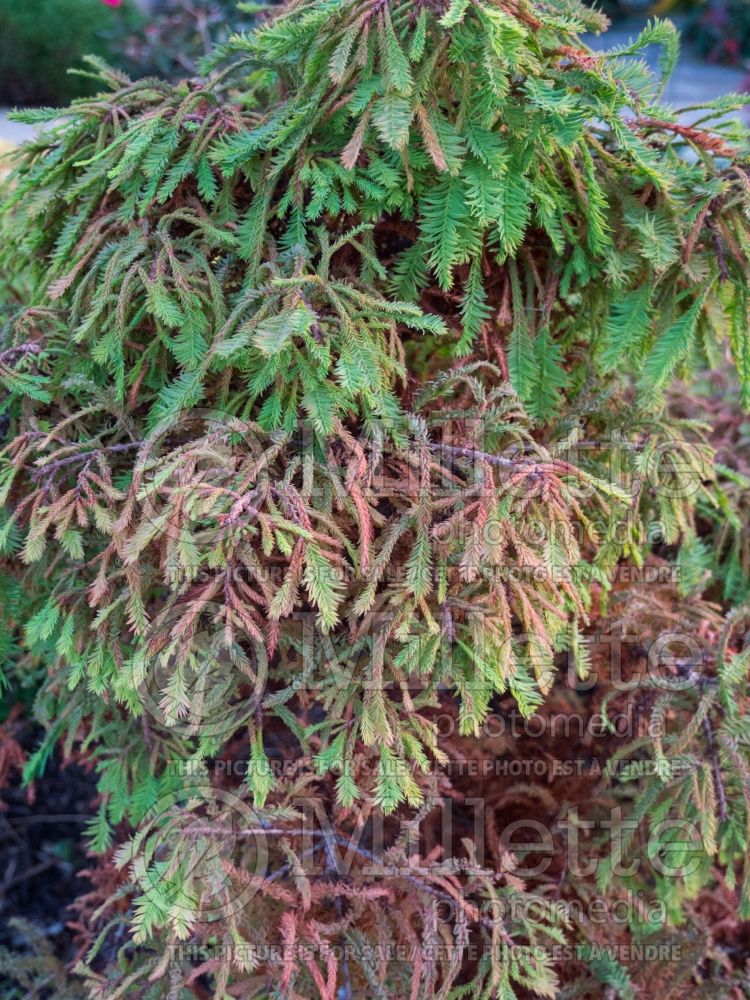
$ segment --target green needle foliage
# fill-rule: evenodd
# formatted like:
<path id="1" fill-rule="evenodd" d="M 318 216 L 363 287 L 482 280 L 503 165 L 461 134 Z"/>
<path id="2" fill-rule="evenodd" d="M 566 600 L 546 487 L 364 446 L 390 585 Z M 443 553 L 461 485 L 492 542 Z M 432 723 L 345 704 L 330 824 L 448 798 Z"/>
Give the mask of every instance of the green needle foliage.
<path id="1" fill-rule="evenodd" d="M 27 780 L 40 773 L 56 744 L 85 754 L 98 771 L 101 806 L 89 832 L 98 853 L 116 845 L 133 936 L 117 967 L 101 957 L 121 916 L 112 900 L 81 973 L 93 998 L 184 996 L 201 976 L 215 996 L 516 997 L 518 988 L 553 997 L 557 988 L 548 946 L 566 942 L 566 917 L 557 903 L 470 853 L 460 864 L 434 853 L 413 871 L 408 849 L 454 750 L 441 742 L 434 709 L 451 700 L 460 737 L 475 737 L 501 696 L 528 716 L 543 705 L 563 654 L 583 680 L 591 667 L 584 633 L 604 604 L 618 563 L 641 566 L 658 550 L 696 542 L 696 514 L 722 510 L 703 428 L 665 412 L 662 397 L 674 378 L 732 355 L 745 405 L 750 401 L 750 346 L 747 327 L 750 188 L 745 130 L 725 116 L 744 105 L 742 97 L 712 102 L 689 127 L 659 97 L 679 52 L 674 27 L 656 20 L 627 48 L 595 55 L 577 37 L 605 21 L 577 0 L 430 3 L 314 0 L 294 5 L 216 52 L 203 80 L 134 82 L 92 59 L 104 90 L 93 98 L 20 116 L 45 129 L 24 147 L 4 195 L 0 265 L 16 299 L 5 312 L 0 351 L 4 448 L 0 452 L 0 548 L 9 570 L 0 634 L 12 684 L 34 682 L 47 736 L 26 767 Z M 336 880 L 333 849 L 353 842 L 357 809 L 389 815 L 400 807 L 410 824 L 379 859 L 356 845 L 348 878 Z M 366 952 L 377 942 L 437 945 L 434 899 L 460 900 L 436 962 L 380 963 Z M 730 630 L 714 695 L 695 709 L 702 719 L 745 695 Z M 312 848 L 299 839 L 300 806 L 318 788 L 329 813 L 329 833 Z M 231 755 L 243 739 L 247 778 L 231 790 L 210 781 L 211 762 Z M 706 819 L 709 844 L 729 869 L 747 844 L 744 832 L 718 833 Z M 718 801 L 707 736 L 693 789 L 702 811 Z M 219 955 L 197 966 L 177 944 L 218 942 Z M 260 830 L 271 841 L 263 872 L 246 838 Z M 662 46 L 661 80 L 638 57 L 651 43 Z M 489 948 L 467 972 L 466 948 L 474 934 Z M 326 848 L 325 876 L 312 879 L 305 864 Z M 279 775 L 270 763 L 291 752 L 298 770 Z M 744 740 L 732 714 L 717 739 Z M 520 904 L 507 918 L 487 918 L 499 904 Z M 746 773 L 727 749 L 738 788 Z M 341 944 L 358 957 L 341 962 L 332 949 Z M 657 744 L 659 763 L 675 748 Z"/>
<path id="2" fill-rule="evenodd" d="M 641 363 L 644 394 L 656 393 L 691 352 L 730 336 L 736 365 L 744 370 L 746 332 L 710 322 L 718 285 L 732 280 L 731 307 L 739 310 L 746 266 L 746 175 L 734 156 L 732 127 L 713 133 L 681 126 L 673 112 L 660 104 L 660 93 L 678 58 L 678 38 L 670 23 L 653 21 L 630 46 L 596 57 L 581 47 L 575 32 L 602 27 L 602 17 L 577 3 L 564 0 L 546 5 L 500 6 L 455 2 L 445 10 L 401 4 L 362 9 L 358 3 L 298 7 L 262 30 L 236 39 L 229 48 L 240 68 L 274 64 L 256 93 L 261 112 L 253 129 L 220 141 L 212 157 L 225 173 L 243 172 L 257 189 L 238 231 L 241 255 L 254 266 L 262 258 L 266 225 L 274 224 L 286 241 L 302 242 L 321 214 L 346 215 L 382 224 L 383 215 L 410 222 L 408 246 L 393 255 L 390 288 L 401 297 L 416 299 L 429 286 L 461 295 L 448 320 L 457 335 L 456 354 L 468 354 L 492 310 L 513 301 L 509 364 L 514 387 L 540 420 L 554 415 L 561 389 L 633 359 Z M 654 43 L 661 46 L 661 82 L 653 79 L 637 55 Z M 585 348 L 585 363 L 564 368 L 562 349 Z M 713 215 L 721 206 L 722 221 L 711 239 Z M 716 113 L 732 106 L 732 100 L 717 103 Z"/>

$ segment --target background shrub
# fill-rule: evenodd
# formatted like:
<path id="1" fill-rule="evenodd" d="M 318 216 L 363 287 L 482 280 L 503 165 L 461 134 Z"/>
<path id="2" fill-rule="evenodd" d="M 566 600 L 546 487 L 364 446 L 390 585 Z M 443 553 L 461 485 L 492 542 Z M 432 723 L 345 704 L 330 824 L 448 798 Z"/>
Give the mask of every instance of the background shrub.
<path id="1" fill-rule="evenodd" d="M 695 8 L 686 27 L 686 36 L 699 54 L 712 61 L 734 64 L 750 57 L 750 4 L 745 0 L 719 0 L 710 4 L 702 4 Z"/>
<path id="2" fill-rule="evenodd" d="M 121 24 L 134 22 L 133 13 L 107 8 L 98 0 L 35 0 L 31 3 L 19 3 L 14 0 L 0 0 L 0 102 L 9 105 L 63 103 L 94 90 L 91 81 L 67 73 L 69 67 L 81 68 L 83 55 L 90 54 L 108 56 L 111 50 L 107 37 L 115 17 Z"/>
<path id="3" fill-rule="evenodd" d="M 77 97 L 92 93 L 96 89 L 90 78 L 67 72 L 71 68 L 81 69 L 84 55 L 97 55 L 135 78 L 151 75 L 172 79 L 196 75 L 200 61 L 218 44 L 225 42 L 231 34 L 249 27 L 252 17 L 249 4 L 244 14 L 233 0 L 165 0 L 146 12 L 131 0 L 116 7 L 104 4 L 101 0 L 37 0 L 29 4 L 0 0 L 0 104 L 15 105 L 64 104 Z"/>
<path id="4" fill-rule="evenodd" d="M 698 55 L 710 61 L 731 64 L 736 64 L 750 56 L 750 4 L 745 0 L 658 0 L 592 0 L 592 4 L 615 20 L 629 17 L 633 18 L 650 14 L 682 16 L 684 21 L 684 37 Z"/>
<path id="5" fill-rule="evenodd" d="M 248 28 L 252 15 L 243 12 L 235 0 L 195 0 L 188 2 L 181 0 L 161 0 L 146 18 L 134 25 L 125 19 L 117 18 L 118 11 L 112 11 L 114 27 L 111 42 L 117 63 L 135 76 L 154 74 L 169 80 L 197 73 L 200 60 L 218 44 L 225 42 L 232 33 Z"/>

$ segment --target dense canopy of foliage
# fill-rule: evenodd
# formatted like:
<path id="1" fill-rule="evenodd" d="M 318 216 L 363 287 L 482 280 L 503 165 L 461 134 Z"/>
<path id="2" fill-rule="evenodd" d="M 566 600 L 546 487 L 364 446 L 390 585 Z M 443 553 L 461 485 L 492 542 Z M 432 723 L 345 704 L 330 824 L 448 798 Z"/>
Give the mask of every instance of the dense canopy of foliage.
<path id="1" fill-rule="evenodd" d="M 655 918 L 636 906 L 617 941 L 664 940 L 683 924 L 684 969 L 657 973 L 679 985 L 710 975 L 715 996 L 742 975 L 702 946 L 694 901 L 718 880 L 750 914 L 746 608 L 748 574 L 742 509 L 749 483 L 714 456 L 709 426 L 686 415 L 669 395 L 675 379 L 733 364 L 741 405 L 750 403 L 748 305 L 750 182 L 747 134 L 732 116 L 744 99 L 723 98 L 683 119 L 660 98 L 679 51 L 673 26 L 654 20 L 630 46 L 594 54 L 578 37 L 607 23 L 579 0 L 304 0 L 219 48 L 200 80 L 134 82 L 95 61 L 103 91 L 70 107 L 24 114 L 45 129 L 21 151 L 0 218 L 4 294 L 0 544 L 5 566 L 0 641 L 10 685 L 40 688 L 34 707 L 48 734 L 26 766 L 27 780 L 40 773 L 57 743 L 97 768 L 101 806 L 89 832 L 100 861 L 93 892 L 80 906 L 86 957 L 65 989 L 98 997 L 460 997 L 634 995 L 640 972 L 626 961 L 582 951 L 616 933 L 571 916 L 570 904 L 637 893 L 662 906 Z M 495 777 L 462 784 L 460 762 L 558 754 L 535 743 L 488 744 L 488 719 L 616 711 L 637 704 L 639 724 L 625 736 L 607 727 L 591 753 L 614 763 L 599 792 Z M 599 860 L 595 879 L 581 877 L 558 855 L 554 876 L 521 878 L 503 830 L 519 814 L 552 820 L 585 803 L 598 811 L 583 835 Z M 638 853 L 634 830 L 645 829 L 655 853 L 698 856 L 688 875 L 624 874 L 620 862 Z M 606 661 L 616 621 L 639 636 L 639 651 Z M 460 804 L 449 842 L 435 833 L 435 808 Z M 482 851 L 467 806 L 479 796 L 488 812 Z M 697 850 L 675 839 L 676 820 L 696 825 Z M 662 46 L 659 80 L 640 55 L 649 44 Z M 672 648 L 699 634 L 701 662 Z M 618 829 L 618 852 L 604 850 L 601 830 Z M 671 585 L 648 582 L 646 570 L 666 568 Z M 657 665 L 640 647 L 671 650 Z"/>

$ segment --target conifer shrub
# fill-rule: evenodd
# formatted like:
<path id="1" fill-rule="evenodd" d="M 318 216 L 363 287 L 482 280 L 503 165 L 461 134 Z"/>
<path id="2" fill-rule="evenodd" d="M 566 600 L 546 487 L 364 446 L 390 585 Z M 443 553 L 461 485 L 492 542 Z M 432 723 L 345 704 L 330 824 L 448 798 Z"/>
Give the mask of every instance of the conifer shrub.
<path id="1" fill-rule="evenodd" d="M 48 733 L 24 769 L 31 781 L 58 745 L 96 769 L 101 804 L 87 834 L 98 859 L 76 923 L 84 954 L 69 989 L 91 997 L 418 997 L 629 996 L 658 979 L 728 993 L 745 973 L 703 928 L 696 899 L 721 887 L 741 916 L 750 912 L 746 610 L 714 531 L 723 514 L 742 536 L 742 495 L 728 491 L 726 465 L 716 466 L 710 426 L 678 411 L 670 393 L 675 379 L 732 363 L 740 406 L 750 403 L 747 278 L 750 217 L 747 134 L 734 118 L 742 96 L 710 102 L 688 127 L 659 96 L 679 54 L 674 27 L 656 20 L 629 46 L 594 54 L 578 36 L 607 22 L 578 0 L 431 3 L 312 0 L 292 5 L 216 50 L 200 80 L 134 82 L 92 59 L 103 89 L 96 97 L 21 116 L 45 129 L 22 150 L 3 199 L 1 267 L 17 298 L 7 304 L 0 347 L 3 435 L 0 480 L 4 658 L 10 686 L 38 688 L 34 711 Z M 487 718 L 607 715 L 637 706 L 637 730 L 622 735 L 612 724 L 579 749 L 613 764 L 606 774 L 561 788 L 550 781 L 465 778 L 458 764 L 474 759 L 566 760 L 559 741 L 492 741 Z M 595 880 L 568 868 L 565 837 L 555 828 L 553 869 L 526 877 L 503 831 L 516 816 L 551 822 L 584 804 L 594 812 L 582 838 L 598 860 Z M 595 951 L 609 940 L 682 948 L 682 966 L 647 967 Z M 570 906 L 633 892 L 655 903 L 601 929 Z M 698 858 L 687 877 L 664 865 L 629 875 L 618 862 L 638 855 L 637 831 L 649 838 L 650 857 Z M 642 639 L 615 662 L 604 653 L 618 622 Z M 639 56 L 652 43 L 663 49 L 658 80 Z M 460 814 L 446 836 L 434 817 L 453 802 Z M 694 824 L 698 845 L 677 838 L 679 823 Z M 482 800 L 481 838 L 467 803 Z M 603 842 L 601 829 L 618 829 L 618 850 Z"/>

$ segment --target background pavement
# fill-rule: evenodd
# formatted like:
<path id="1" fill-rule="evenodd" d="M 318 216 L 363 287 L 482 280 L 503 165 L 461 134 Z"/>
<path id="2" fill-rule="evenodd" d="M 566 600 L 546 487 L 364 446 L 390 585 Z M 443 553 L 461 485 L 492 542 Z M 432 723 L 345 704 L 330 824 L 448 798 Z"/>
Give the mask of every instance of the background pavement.
<path id="1" fill-rule="evenodd" d="M 733 92 L 745 91 L 750 84 L 750 77 L 747 70 L 708 63 L 698 58 L 683 44 L 680 60 L 665 92 L 664 101 L 674 107 L 688 106 Z M 635 39 L 644 25 L 644 19 L 617 24 L 602 36 L 588 36 L 585 40 L 592 49 L 599 50 L 623 45 Z M 644 58 L 656 69 L 660 47 L 650 46 L 644 53 Z"/>
<path id="2" fill-rule="evenodd" d="M 32 136 L 35 131 L 34 127 L 14 122 L 8 120 L 8 113 L 7 109 L 0 109 L 0 141 L 13 144 L 17 144 Z"/>

